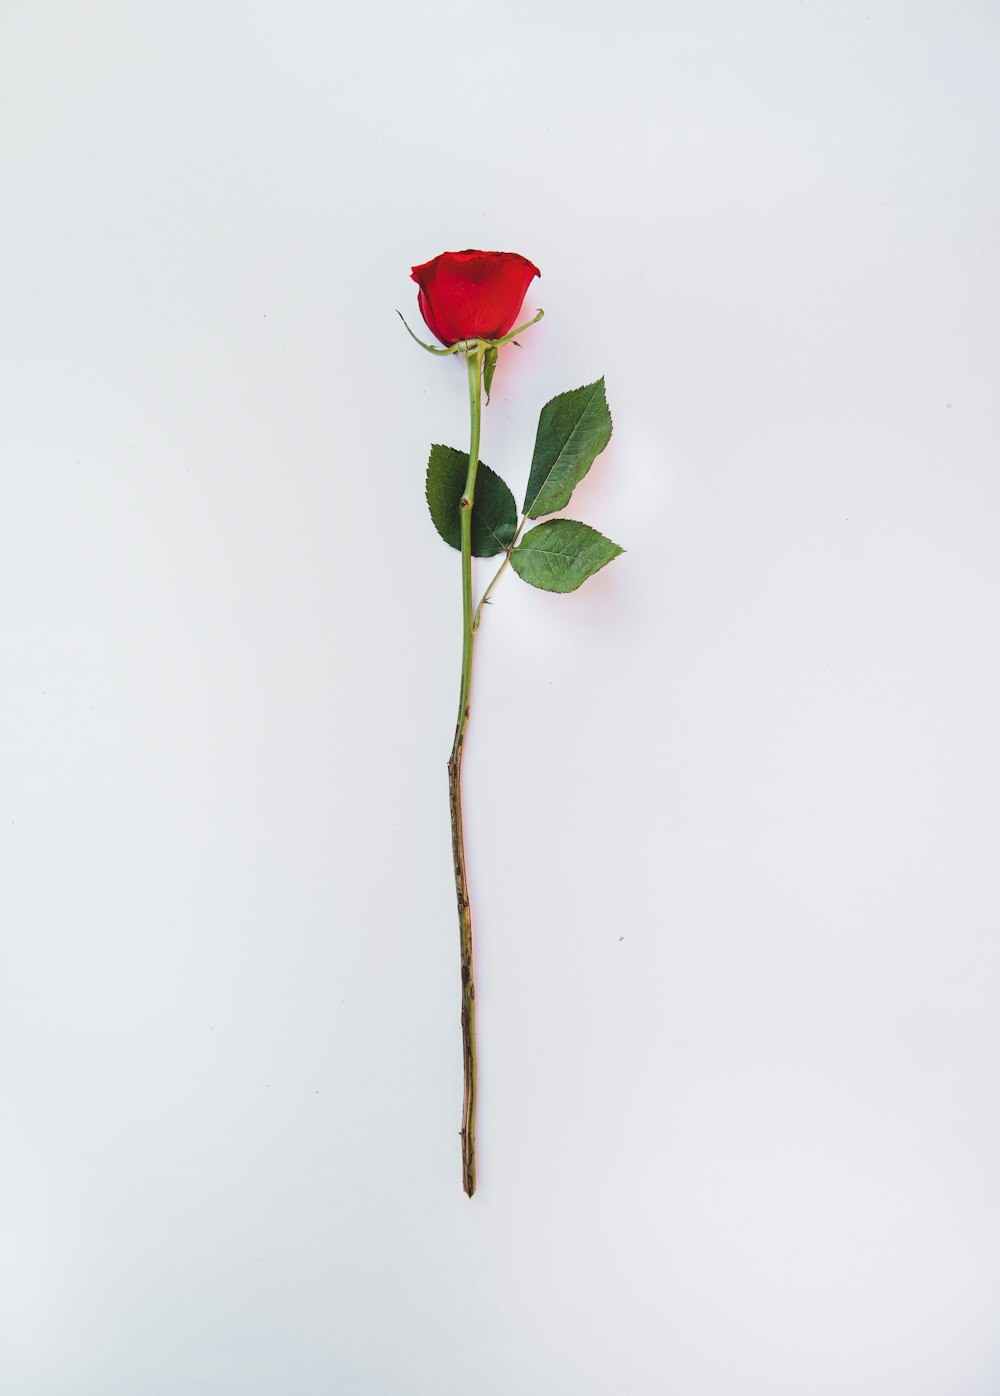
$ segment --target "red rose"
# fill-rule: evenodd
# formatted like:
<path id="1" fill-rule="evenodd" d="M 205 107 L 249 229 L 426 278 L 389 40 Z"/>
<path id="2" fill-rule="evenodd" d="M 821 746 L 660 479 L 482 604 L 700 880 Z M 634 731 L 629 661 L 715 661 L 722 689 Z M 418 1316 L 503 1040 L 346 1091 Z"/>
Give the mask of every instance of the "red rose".
<path id="1" fill-rule="evenodd" d="M 442 344 L 449 346 L 460 340 L 478 339 L 491 340 L 502 338 L 513 326 L 531 280 L 541 274 L 530 261 L 516 253 L 467 250 L 459 252 L 445 252 L 426 263 L 412 268 L 412 278 L 420 287 L 418 302 L 421 313 L 429 329 Z"/>

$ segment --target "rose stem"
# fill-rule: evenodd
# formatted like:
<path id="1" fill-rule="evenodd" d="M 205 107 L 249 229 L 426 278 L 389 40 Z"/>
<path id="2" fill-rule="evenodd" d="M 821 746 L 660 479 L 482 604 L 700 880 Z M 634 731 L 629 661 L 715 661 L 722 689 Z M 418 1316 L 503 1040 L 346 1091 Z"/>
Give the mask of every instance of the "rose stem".
<path id="1" fill-rule="evenodd" d="M 491 593 L 510 561 L 510 556 L 518 541 L 527 519 L 527 514 L 521 520 L 510 543 L 506 549 L 504 561 L 486 588 L 481 598 L 475 613 L 473 624 L 474 633 L 478 631 L 484 606 L 488 604 Z"/>
<path id="2" fill-rule="evenodd" d="M 476 1188 L 475 1128 L 476 1124 L 476 1059 L 475 1000 L 471 914 L 465 863 L 461 790 L 462 755 L 469 710 L 473 645 L 473 623 L 471 541 L 472 516 L 480 434 L 483 345 L 478 341 L 467 352 L 471 425 L 468 477 L 459 507 L 460 513 L 463 615 L 463 641 L 460 698 L 454 742 L 448 764 L 452 841 L 460 934 L 462 1001 L 461 1014 L 464 1074 L 464 1093 L 461 1135 L 464 1191 L 471 1199 Z"/>

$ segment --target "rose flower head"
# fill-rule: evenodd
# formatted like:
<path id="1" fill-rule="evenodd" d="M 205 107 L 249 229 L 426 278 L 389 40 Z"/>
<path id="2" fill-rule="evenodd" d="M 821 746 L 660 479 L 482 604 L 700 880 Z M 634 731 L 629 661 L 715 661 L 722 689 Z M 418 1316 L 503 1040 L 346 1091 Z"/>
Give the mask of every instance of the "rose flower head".
<path id="1" fill-rule="evenodd" d="M 519 254 L 493 251 L 467 250 L 443 253 L 426 263 L 412 268 L 412 278 L 419 286 L 418 304 L 424 320 L 433 335 L 448 348 L 460 340 L 499 340 L 513 328 L 530 282 L 541 273 L 530 261 Z"/>

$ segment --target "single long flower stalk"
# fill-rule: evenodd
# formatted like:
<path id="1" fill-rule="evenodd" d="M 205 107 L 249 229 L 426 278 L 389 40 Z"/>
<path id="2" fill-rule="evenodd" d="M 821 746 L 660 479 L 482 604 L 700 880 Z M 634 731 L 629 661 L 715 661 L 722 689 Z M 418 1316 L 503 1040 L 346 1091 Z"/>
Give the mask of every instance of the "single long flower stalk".
<path id="1" fill-rule="evenodd" d="M 500 348 L 542 318 L 543 311 L 512 329 L 538 267 L 520 254 L 470 249 L 445 253 L 412 268 L 411 276 L 420 288 L 418 303 L 423 320 L 441 347 L 423 342 L 402 320 L 413 340 L 435 356 L 463 355 L 467 363 L 471 428 L 470 447 L 462 486 L 462 453 L 441 445 L 432 445 L 428 461 L 426 495 L 433 525 L 446 543 L 460 550 L 462 577 L 462 664 L 458 716 L 448 768 L 452 845 L 460 934 L 464 1094 L 461 1132 L 463 1189 L 471 1199 L 476 1190 L 477 1055 L 472 920 L 465 858 L 462 804 L 462 758 L 470 712 L 473 648 L 483 611 L 507 565 L 526 583 L 545 592 L 570 593 L 624 550 L 586 523 L 556 516 L 566 507 L 573 492 L 609 441 L 613 430 L 602 378 L 553 398 L 541 408 L 520 525 L 514 496 L 503 478 L 488 470 L 481 481 L 481 516 L 476 537 L 477 552 L 484 556 L 505 555 L 474 611 L 472 592 L 473 531 L 483 390 L 488 401 Z M 529 520 L 537 523 L 521 537 Z"/>
<path id="2" fill-rule="evenodd" d="M 465 861 L 461 782 L 463 747 L 469 715 L 474 636 L 479 627 L 482 610 L 497 579 L 493 579 L 477 608 L 473 607 L 472 576 L 472 525 L 481 425 L 484 366 L 487 394 L 498 349 L 538 322 L 545 313 L 540 309 L 532 318 L 495 339 L 465 338 L 439 349 L 420 340 L 400 314 L 407 332 L 422 348 L 438 356 L 463 355 L 467 362 L 470 412 L 470 445 L 468 470 L 459 509 L 462 586 L 462 662 L 459 705 L 455 734 L 448 766 L 453 859 L 459 920 L 462 1006 L 461 1011 L 464 1086 L 461 1137 L 463 1190 L 471 1199 L 476 1189 L 476 1137 L 477 1061 L 474 971 L 471 911 Z M 506 551 L 508 558 L 516 540 L 515 535 Z M 525 525 L 522 519 L 517 535 Z"/>
<path id="3" fill-rule="evenodd" d="M 460 935 L 464 1093 L 461 1130 L 463 1188 L 471 1199 L 476 1189 L 476 1115 L 477 1061 L 472 923 L 465 860 L 461 789 L 462 757 L 469 714 L 474 636 L 471 533 L 481 422 L 482 371 L 485 345 L 479 340 L 466 350 L 471 422 L 468 476 L 460 503 L 462 591 L 462 662 L 459 706 L 454 740 L 448 767 L 453 856 Z"/>

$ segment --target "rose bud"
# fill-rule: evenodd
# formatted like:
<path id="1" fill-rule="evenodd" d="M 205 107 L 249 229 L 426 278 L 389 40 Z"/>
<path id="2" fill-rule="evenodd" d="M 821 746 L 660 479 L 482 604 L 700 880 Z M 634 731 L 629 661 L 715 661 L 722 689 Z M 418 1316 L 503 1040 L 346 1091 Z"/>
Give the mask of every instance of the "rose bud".
<path id="1" fill-rule="evenodd" d="M 424 320 L 433 335 L 445 346 L 468 340 L 497 340 L 507 334 L 514 325 L 530 282 L 541 273 L 529 260 L 516 253 L 467 250 L 459 252 L 445 252 L 426 263 L 412 268 L 412 278 L 419 286 L 418 304 Z"/>

